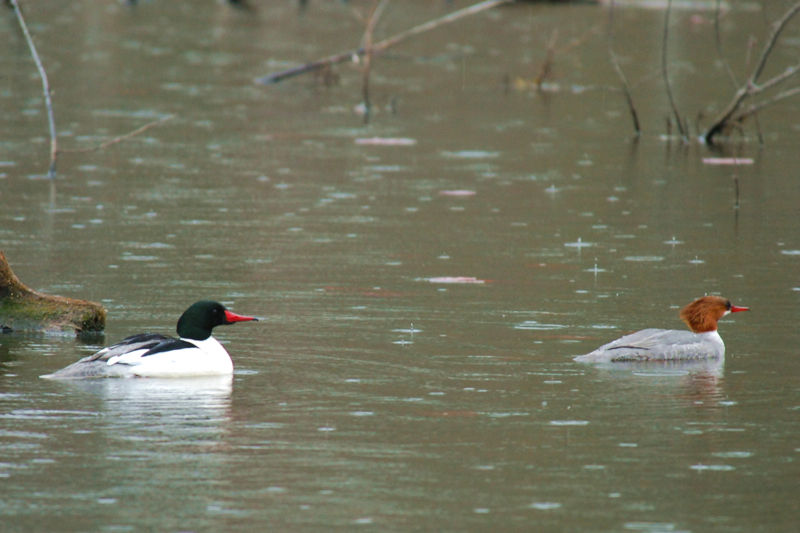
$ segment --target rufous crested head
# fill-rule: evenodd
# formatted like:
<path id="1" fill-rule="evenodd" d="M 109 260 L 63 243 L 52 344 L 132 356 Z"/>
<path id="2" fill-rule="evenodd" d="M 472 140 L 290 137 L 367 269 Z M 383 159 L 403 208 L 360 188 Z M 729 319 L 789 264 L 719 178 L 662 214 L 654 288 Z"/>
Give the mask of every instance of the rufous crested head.
<path id="1" fill-rule="evenodd" d="M 717 321 L 728 313 L 736 312 L 747 311 L 750 308 L 734 306 L 728 299 L 717 296 L 704 296 L 685 306 L 680 312 L 679 316 L 694 333 L 704 333 L 717 330 Z"/>

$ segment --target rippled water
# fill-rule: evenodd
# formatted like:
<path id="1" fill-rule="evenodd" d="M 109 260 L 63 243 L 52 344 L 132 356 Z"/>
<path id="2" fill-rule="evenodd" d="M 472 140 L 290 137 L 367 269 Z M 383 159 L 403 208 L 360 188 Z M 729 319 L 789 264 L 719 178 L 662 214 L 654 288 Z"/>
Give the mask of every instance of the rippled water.
<path id="1" fill-rule="evenodd" d="M 378 110 L 368 127 L 354 111 L 361 99 L 359 71 L 351 65 L 338 66 L 339 84 L 327 88 L 308 76 L 264 88 L 253 78 L 357 45 L 364 27 L 341 2 L 311 2 L 304 13 L 291 3 L 252 3 L 256 10 L 239 11 L 221 3 L 151 2 L 129 9 L 120 3 L 25 3 L 25 13 L 50 76 L 62 149 L 88 147 L 172 114 L 174 118 L 132 139 L 96 152 L 61 154 L 55 187 L 46 180 L 47 132 L 38 78 L 12 16 L 0 21 L 4 45 L 0 58 L 0 247 L 23 282 L 45 292 L 100 301 L 110 310 L 106 336 L 82 339 L 15 334 L 0 337 L 0 515 L 4 531 L 320 531 L 368 528 L 380 531 L 795 531 L 797 519 L 798 412 L 796 330 L 800 292 L 796 102 L 789 101 L 759 117 L 766 143 L 760 150 L 749 124 L 744 141 L 719 154 L 662 137 L 668 108 L 658 72 L 663 11 L 628 8 L 618 11 L 616 45 L 631 80 L 646 132 L 633 144 L 627 110 L 608 62 L 603 33 L 608 12 L 594 6 L 512 6 L 422 36 L 376 60 L 372 90 Z M 170 333 L 183 308 L 199 298 L 216 298 L 235 310 L 268 319 L 216 330 L 237 364 L 233 380 L 142 380 L 60 383 L 37 378 L 138 330 Z M 582 365 L 571 359 L 623 334 L 647 327 L 682 328 L 677 309 L 705 293 L 720 293 L 752 311 L 724 318 L 719 327 L 729 352 L 725 361 L 663 365 Z M 673 84 L 684 113 L 713 115 L 733 93 L 714 55 L 712 12 L 675 10 Z M 747 3 L 726 16 L 723 36 L 738 61 L 751 34 L 763 39 L 765 14 Z M 447 12 L 446 2 L 391 3 L 381 38 Z M 560 42 L 550 92 L 538 93 L 518 82 L 536 76 L 554 27 Z M 754 164 L 710 165 L 704 157 L 752 158 Z M 782 44 L 792 54 L 795 28 Z"/>

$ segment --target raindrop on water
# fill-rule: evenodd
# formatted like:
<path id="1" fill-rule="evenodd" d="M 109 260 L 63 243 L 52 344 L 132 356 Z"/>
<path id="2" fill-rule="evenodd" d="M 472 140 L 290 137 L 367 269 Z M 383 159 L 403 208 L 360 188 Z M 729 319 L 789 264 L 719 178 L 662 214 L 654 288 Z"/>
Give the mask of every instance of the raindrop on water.
<path id="1" fill-rule="evenodd" d="M 566 243 L 563 245 L 566 247 L 571 247 L 578 248 L 579 250 L 584 247 L 590 247 L 594 245 L 593 243 L 587 242 L 582 242 L 582 238 L 581 240 L 580 236 L 576 242 Z"/>
<path id="2" fill-rule="evenodd" d="M 598 273 L 607 271 L 604 269 L 598 268 L 597 263 L 597 259 L 595 258 L 594 268 L 585 270 L 588 272 L 592 272 L 595 274 L 595 278 L 596 277 Z"/>

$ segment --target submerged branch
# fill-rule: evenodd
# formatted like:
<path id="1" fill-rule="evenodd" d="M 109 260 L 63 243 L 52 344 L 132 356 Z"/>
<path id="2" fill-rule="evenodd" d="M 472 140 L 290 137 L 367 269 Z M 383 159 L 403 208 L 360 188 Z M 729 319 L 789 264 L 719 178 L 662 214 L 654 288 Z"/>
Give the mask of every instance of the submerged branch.
<path id="1" fill-rule="evenodd" d="M 56 174 L 57 141 L 55 122 L 49 85 L 46 72 L 42 64 L 18 4 L 18 0 L 7 0 L 13 8 L 30 50 L 31 54 L 39 72 L 42 82 L 43 90 L 48 116 L 51 146 L 50 153 L 50 166 L 48 176 L 50 179 L 54 179 Z"/>
<path id="2" fill-rule="evenodd" d="M 161 124 L 175 117 L 175 115 L 169 115 L 158 120 L 147 124 L 127 134 L 120 136 L 91 148 L 77 149 L 64 149 L 58 150 L 58 153 L 83 153 L 96 151 L 121 142 L 137 135 L 153 127 Z"/>
<path id="3" fill-rule="evenodd" d="M 441 26 L 498 6 L 515 1 L 516 0 L 487 0 L 471 6 L 454 12 L 445 16 L 414 27 L 373 45 L 372 50 L 373 55 L 380 53 L 393 46 L 409 38 L 437 28 Z M 283 71 L 258 78 L 254 81 L 263 84 L 272 84 L 299 75 L 315 71 L 322 68 L 349 60 L 355 57 L 364 55 L 366 49 L 362 48 L 332 55 L 319 60 Z"/>

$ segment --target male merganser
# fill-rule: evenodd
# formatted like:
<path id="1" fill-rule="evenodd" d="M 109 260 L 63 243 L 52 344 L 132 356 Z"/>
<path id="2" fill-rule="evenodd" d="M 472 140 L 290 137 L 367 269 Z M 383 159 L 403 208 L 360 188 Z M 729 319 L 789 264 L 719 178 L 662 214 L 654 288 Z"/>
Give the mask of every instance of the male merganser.
<path id="1" fill-rule="evenodd" d="M 646 329 L 623 337 L 605 345 L 588 354 L 576 357 L 574 361 L 599 363 L 612 362 L 661 361 L 700 359 L 724 357 L 725 346 L 717 330 L 717 321 L 727 314 L 749 310 L 748 308 L 735 306 L 727 299 L 716 296 L 704 296 L 685 306 L 680 312 L 679 316 L 690 328 L 692 332 L 658 329 Z"/>
<path id="2" fill-rule="evenodd" d="M 128 337 L 122 341 L 102 350 L 52 374 L 40 376 L 49 379 L 76 379 L 114 377 L 188 377 L 228 375 L 233 374 L 233 366 L 230 356 L 224 348 L 212 335 L 212 328 L 237 322 L 259 320 L 254 317 L 239 315 L 227 310 L 222 304 L 212 301 L 198 301 L 189 307 L 181 316 L 177 324 L 178 338 L 155 333 L 144 333 Z"/>

